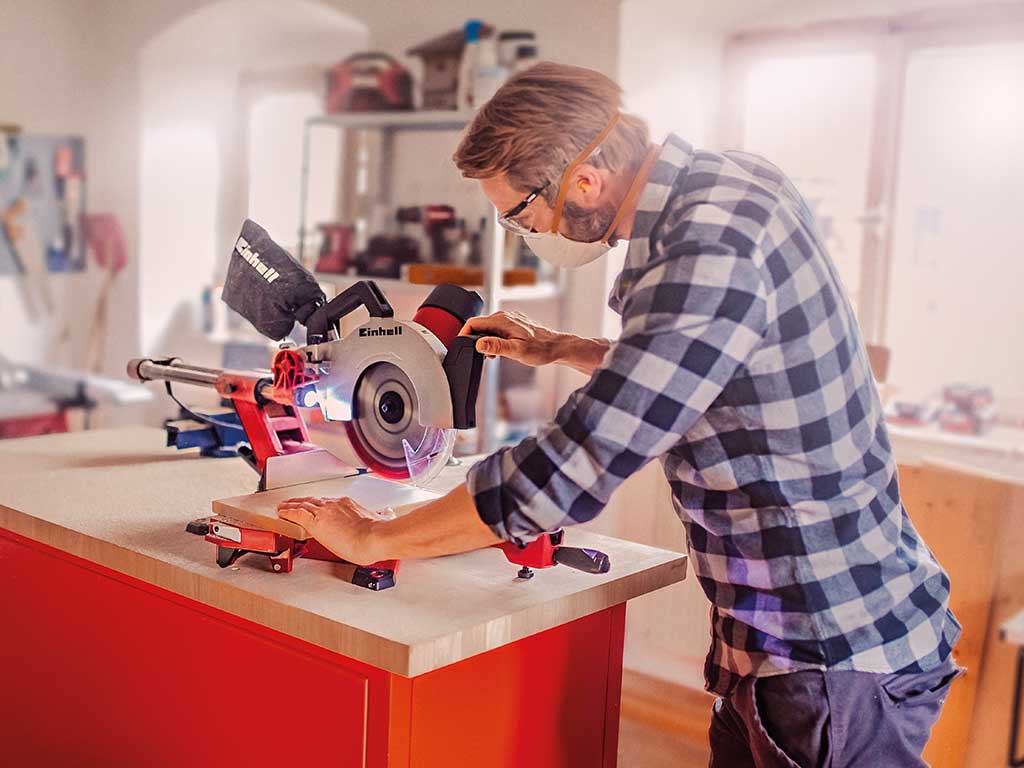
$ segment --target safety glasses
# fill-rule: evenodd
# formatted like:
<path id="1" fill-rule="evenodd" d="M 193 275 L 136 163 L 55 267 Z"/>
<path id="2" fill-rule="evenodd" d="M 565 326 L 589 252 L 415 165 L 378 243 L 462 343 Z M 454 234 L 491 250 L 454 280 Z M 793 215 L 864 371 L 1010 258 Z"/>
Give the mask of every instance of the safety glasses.
<path id="1" fill-rule="evenodd" d="M 508 231 L 516 235 L 524 237 L 531 237 L 541 234 L 520 224 L 515 218 L 523 212 L 540 194 L 549 184 L 545 184 L 535 188 L 517 205 L 498 217 L 498 221 L 501 226 Z"/>

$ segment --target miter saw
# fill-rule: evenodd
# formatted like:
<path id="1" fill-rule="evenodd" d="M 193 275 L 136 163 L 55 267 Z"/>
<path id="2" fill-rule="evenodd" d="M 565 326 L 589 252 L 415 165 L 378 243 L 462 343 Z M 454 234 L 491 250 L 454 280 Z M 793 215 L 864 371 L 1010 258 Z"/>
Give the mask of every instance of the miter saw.
<path id="1" fill-rule="evenodd" d="M 477 293 L 453 285 L 437 285 L 410 321 L 395 320 L 392 307 L 374 282 L 361 280 L 328 302 L 312 274 L 299 265 L 255 223 L 247 220 L 233 250 L 223 293 L 224 300 L 265 335 L 279 341 L 291 332 L 296 322 L 306 327 L 306 345 L 285 345 L 275 354 L 271 372 L 238 372 L 194 366 L 175 358 L 131 360 L 128 375 L 139 380 L 164 380 L 170 395 L 172 382 L 211 387 L 233 404 L 249 443 L 238 451 L 259 474 L 259 492 L 368 471 L 388 479 L 422 484 L 434 477 L 453 455 L 455 430 L 473 428 L 483 357 L 475 350 L 476 336 L 459 336 L 466 320 L 482 311 L 482 300 Z M 189 527 L 218 546 L 218 564 L 225 568 L 243 554 L 254 552 L 269 556 L 274 571 L 290 571 L 295 558 L 337 559 L 312 539 L 299 540 L 259 527 L 216 516 Z M 560 563 L 596 574 L 610 568 L 604 553 L 561 546 L 562 531 L 546 534 L 524 547 L 509 543 L 497 545 L 511 562 L 521 566 L 520 577 L 529 578 L 533 570 Z M 398 563 L 390 561 L 355 567 L 352 582 L 375 590 L 393 586 Z M 346 436 L 340 456 L 313 443 L 305 416 L 329 428 L 335 424 Z M 359 308 L 367 309 L 369 320 L 343 336 L 339 330 L 342 318 Z"/>

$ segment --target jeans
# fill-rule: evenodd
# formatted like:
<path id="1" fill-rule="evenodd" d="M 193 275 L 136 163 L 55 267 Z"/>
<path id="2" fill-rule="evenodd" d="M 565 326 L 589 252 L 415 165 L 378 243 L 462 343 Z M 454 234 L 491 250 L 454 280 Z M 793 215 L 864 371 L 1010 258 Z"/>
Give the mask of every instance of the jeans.
<path id="1" fill-rule="evenodd" d="M 773 677 L 745 678 L 729 696 L 715 701 L 710 730 L 712 768 L 927 768 L 921 755 L 947 696 L 952 682 L 964 672 L 951 658 L 934 670 L 913 674 L 879 674 L 843 671 L 800 671 Z"/>

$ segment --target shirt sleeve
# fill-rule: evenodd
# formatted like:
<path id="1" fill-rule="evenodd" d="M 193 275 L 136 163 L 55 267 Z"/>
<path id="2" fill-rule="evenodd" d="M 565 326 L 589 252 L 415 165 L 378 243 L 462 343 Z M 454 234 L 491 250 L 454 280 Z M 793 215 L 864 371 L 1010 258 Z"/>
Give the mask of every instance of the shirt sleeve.
<path id="1" fill-rule="evenodd" d="M 587 384 L 572 393 L 553 421 L 533 436 L 489 456 L 470 469 L 467 481 L 481 519 L 502 539 L 525 543 L 544 532 L 590 520 L 604 508 L 615 489 L 629 476 L 677 444 L 712 403 L 761 341 L 766 327 L 766 296 L 756 251 L 740 254 L 723 242 L 702 243 L 683 234 L 663 241 L 660 254 L 630 288 L 623 305 L 623 331 Z"/>

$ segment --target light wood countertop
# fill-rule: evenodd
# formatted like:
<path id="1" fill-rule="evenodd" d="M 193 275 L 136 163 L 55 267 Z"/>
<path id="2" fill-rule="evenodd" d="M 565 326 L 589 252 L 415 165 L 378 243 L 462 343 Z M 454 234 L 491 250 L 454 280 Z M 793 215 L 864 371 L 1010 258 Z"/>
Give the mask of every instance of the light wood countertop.
<path id="1" fill-rule="evenodd" d="M 73 433 L 0 442 L 0 527 L 181 595 L 406 677 L 418 675 L 512 642 L 682 580 L 686 571 L 685 555 L 577 530 L 567 530 L 566 544 L 600 549 L 611 556 L 611 573 L 591 576 L 561 566 L 539 571 L 531 581 L 516 579 L 517 569 L 495 548 L 454 556 L 402 563 L 395 588 L 376 593 L 347 583 L 336 576 L 337 564 L 300 560 L 291 574 L 273 574 L 262 556 L 248 555 L 226 570 L 215 565 L 213 545 L 183 530 L 188 521 L 211 514 L 211 500 L 253 492 L 257 475 L 240 459 L 207 459 L 166 447 L 162 429 L 137 428 Z M 446 469 L 430 488 L 443 492 L 461 481 L 465 466 Z"/>
<path id="2" fill-rule="evenodd" d="M 979 477 L 983 479 L 1024 487 L 1024 430 L 998 426 L 979 436 L 954 434 L 942 431 L 935 425 L 915 426 L 888 425 L 896 460 L 902 465 L 927 466 Z"/>

